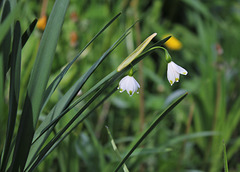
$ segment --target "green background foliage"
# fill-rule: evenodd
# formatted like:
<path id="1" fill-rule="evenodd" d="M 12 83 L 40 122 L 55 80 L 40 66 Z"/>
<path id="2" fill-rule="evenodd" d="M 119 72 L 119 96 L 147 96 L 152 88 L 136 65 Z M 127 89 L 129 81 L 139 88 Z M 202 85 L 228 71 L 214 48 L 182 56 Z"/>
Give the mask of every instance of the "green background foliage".
<path id="1" fill-rule="evenodd" d="M 48 35 L 36 27 L 19 54 L 20 48 L 26 38 L 20 36 L 36 18 L 40 18 L 42 7 L 42 1 L 14 1 L 10 2 L 11 12 L 5 23 L 1 22 L 0 33 L 0 58 L 11 52 L 14 60 L 10 61 L 15 67 L 15 73 L 7 72 L 7 61 L 1 61 L 0 81 L 1 85 L 0 92 L 0 152 L 4 150 L 8 120 L 8 114 L 15 114 L 15 128 L 12 132 L 15 139 L 20 123 L 24 106 L 28 106 L 25 100 L 27 89 L 35 101 L 33 119 L 32 125 L 39 127 L 46 118 L 56 104 L 63 109 L 68 103 L 62 101 L 75 82 L 80 82 L 81 78 L 104 53 L 112 50 L 111 46 L 122 36 L 126 37 L 108 56 L 94 72 L 81 89 L 80 95 L 76 96 L 73 100 L 78 100 L 103 78 L 116 69 L 121 62 L 143 41 L 150 35 L 156 31 L 157 35 L 152 41 L 149 46 L 159 41 L 170 34 L 177 38 L 182 44 L 182 49 L 175 51 L 167 48 L 174 62 L 185 68 L 188 72 L 188 76 L 181 76 L 180 82 L 170 86 L 166 76 L 167 67 L 162 50 L 155 50 L 144 58 L 141 64 L 134 66 L 134 77 L 139 81 L 142 76 L 144 83 L 144 104 L 141 104 L 141 96 L 136 94 L 131 97 L 126 93 L 115 92 L 100 106 L 88 97 L 67 112 L 52 129 L 47 142 L 56 137 L 73 117 L 90 101 L 90 105 L 82 115 L 89 116 L 70 133 L 41 163 L 35 170 L 40 171 L 114 171 L 120 161 L 118 156 L 112 148 L 111 140 L 105 127 L 107 126 L 117 146 L 120 155 L 123 159 L 139 137 L 166 108 L 187 91 L 189 95 L 163 119 L 133 153 L 125 163 L 129 171 L 207 171 L 214 172 L 223 171 L 227 165 L 230 172 L 240 171 L 240 138 L 239 134 L 240 118 L 239 64 L 240 26 L 240 1 L 230 0 L 226 1 L 218 0 L 207 1 L 203 0 L 151 0 L 147 1 L 133 0 L 84 1 L 72 0 L 63 5 L 60 3 L 54 14 L 54 1 L 49 1 L 45 9 L 49 24 Z M 51 97 L 45 97 L 48 101 L 44 106 L 38 97 L 44 94 L 45 86 L 49 87 L 54 80 L 74 58 L 78 57 L 59 84 Z M 121 11 L 121 16 L 116 20 L 87 47 L 79 57 L 79 53 L 104 26 Z M 120 77 L 112 73 L 118 80 L 99 96 L 98 101 L 106 98 L 112 88 L 116 87 Z M 6 105 L 10 102 L 15 103 L 9 94 L 19 97 L 18 108 L 13 110 Z M 33 66 L 44 60 L 48 61 L 43 66 L 35 67 L 35 73 L 30 77 Z M 19 137 L 25 137 L 26 133 L 32 134 L 31 126 L 27 126 Z M 130 31 L 123 34 L 127 29 L 135 23 L 139 18 L 140 20 Z M 144 106 L 144 120 L 140 115 L 140 106 Z M 22 149 L 23 153 L 15 158 L 20 159 L 28 153 Z M 93 96 L 99 92 L 100 87 L 89 94 Z M 78 35 L 76 41 L 72 44 L 74 34 Z M 67 10 L 64 17 L 64 11 L 57 10 L 59 8 Z M 24 148 L 27 143 L 23 142 L 20 146 Z M 17 52 L 9 51 L 14 47 Z M 25 116 L 26 121 L 30 120 L 29 116 Z M 6 78 L 1 77 L 5 71 Z M 79 118 L 73 124 L 83 119 Z M 16 79 L 19 74 L 21 80 Z M 2 17 L 4 12 L 1 8 Z M 143 75 L 139 74 L 142 69 Z M 1 2 L 2 7 L 5 1 Z M 12 22 L 19 20 L 19 23 Z"/>

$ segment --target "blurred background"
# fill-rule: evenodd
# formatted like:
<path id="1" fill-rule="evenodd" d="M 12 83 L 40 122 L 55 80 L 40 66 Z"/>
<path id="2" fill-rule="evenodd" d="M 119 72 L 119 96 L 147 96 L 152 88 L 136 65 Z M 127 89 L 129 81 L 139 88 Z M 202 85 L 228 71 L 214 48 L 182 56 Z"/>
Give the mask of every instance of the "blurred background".
<path id="1" fill-rule="evenodd" d="M 239 89 L 240 79 L 239 75 L 240 65 L 239 61 L 240 45 L 240 0 L 220 0 L 141 0 L 91 0 L 87 1 L 71 0 L 68 9 L 52 67 L 52 78 L 56 77 L 63 67 L 74 58 L 77 54 L 109 20 L 121 11 L 121 17 L 110 26 L 82 55 L 69 71 L 52 97 L 50 102 L 44 110 L 41 117 L 44 118 L 61 96 L 120 36 L 130 26 L 136 21 L 140 20 L 131 30 L 131 34 L 116 49 L 97 71 L 88 81 L 79 94 L 86 91 L 104 76 L 116 69 L 119 64 L 145 39 L 154 32 L 158 33 L 151 43 L 156 42 L 169 35 L 173 36 L 165 45 L 172 57 L 173 61 L 188 70 L 188 76 L 181 76 L 180 82 L 170 86 L 166 74 L 167 67 L 163 51 L 156 51 L 134 68 L 136 72 L 134 76 L 139 82 L 141 86 L 140 95 L 135 94 L 131 97 L 125 92 L 121 94 L 117 92 L 111 97 L 68 137 L 60 145 L 39 167 L 37 171 L 59 171 L 63 172 L 76 171 L 112 171 L 119 161 L 111 145 L 105 126 L 108 126 L 121 154 L 125 154 L 131 141 L 147 128 L 154 119 L 157 110 L 166 108 L 172 101 L 186 90 L 189 94 L 161 123 L 136 151 L 126 163 L 129 171 L 145 171 L 150 172 L 163 171 L 179 171 L 196 172 L 205 171 L 216 172 L 223 171 L 223 140 L 226 145 L 229 171 L 234 172 L 240 171 L 240 93 Z M 24 31 L 35 17 L 40 19 L 36 29 L 23 50 L 22 57 L 22 88 L 26 87 L 27 83 L 45 25 L 54 3 L 52 0 L 25 1 L 20 18 L 21 26 Z M 1 121 L 1 126 L 5 127 L 7 123 L 7 117 Z M 1 135 L 6 132 L 1 129 Z M 61 128 L 61 124 L 57 127 Z"/>

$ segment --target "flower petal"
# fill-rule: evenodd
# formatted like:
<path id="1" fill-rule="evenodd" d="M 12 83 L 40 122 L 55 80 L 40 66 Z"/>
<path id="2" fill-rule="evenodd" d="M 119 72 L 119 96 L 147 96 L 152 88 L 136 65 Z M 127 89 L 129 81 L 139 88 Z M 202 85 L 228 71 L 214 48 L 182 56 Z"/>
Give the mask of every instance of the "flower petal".
<path id="1" fill-rule="evenodd" d="M 172 65 L 172 62 L 171 62 L 169 63 L 168 64 L 167 73 L 167 77 L 170 84 L 171 84 L 172 86 L 175 81 L 175 72 Z"/>
<path id="2" fill-rule="evenodd" d="M 173 62 L 174 69 L 179 73 L 185 75 L 187 75 L 188 71 L 187 73 L 187 70 L 186 70 L 180 66 Z"/>
<path id="3" fill-rule="evenodd" d="M 180 74 L 176 71 L 174 71 L 174 75 L 176 83 L 177 82 L 179 82 Z"/>
<path id="4" fill-rule="evenodd" d="M 120 93 L 126 90 L 129 95 L 131 96 L 135 93 L 133 92 L 137 92 L 140 87 L 140 86 L 136 80 L 135 80 L 133 76 L 125 76 L 119 83 L 119 85 Z"/>

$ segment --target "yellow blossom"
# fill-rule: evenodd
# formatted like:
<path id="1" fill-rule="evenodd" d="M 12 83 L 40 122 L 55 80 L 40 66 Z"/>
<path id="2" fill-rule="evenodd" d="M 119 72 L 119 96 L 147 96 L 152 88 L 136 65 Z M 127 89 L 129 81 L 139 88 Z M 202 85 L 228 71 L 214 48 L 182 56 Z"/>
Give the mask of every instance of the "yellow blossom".
<path id="1" fill-rule="evenodd" d="M 37 24 L 37 28 L 43 31 L 45 29 L 47 21 L 47 16 L 46 15 L 42 16 L 38 21 Z"/>
<path id="2" fill-rule="evenodd" d="M 172 36 L 165 44 L 167 48 L 169 48 L 171 50 L 180 50 L 182 48 L 182 44 L 176 37 Z M 169 35 L 164 35 L 164 38 L 168 36 L 171 36 Z"/>

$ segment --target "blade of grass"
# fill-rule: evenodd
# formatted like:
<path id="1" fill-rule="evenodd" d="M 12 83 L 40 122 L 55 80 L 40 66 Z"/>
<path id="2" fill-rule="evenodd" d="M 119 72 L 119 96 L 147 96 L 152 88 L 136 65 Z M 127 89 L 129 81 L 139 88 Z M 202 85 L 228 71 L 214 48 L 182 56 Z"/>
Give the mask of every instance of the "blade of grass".
<path id="1" fill-rule="evenodd" d="M 0 110 L 3 114 L 5 112 L 4 105 L 5 104 L 4 101 L 4 84 L 5 86 L 4 82 L 4 78 L 5 78 L 4 72 L 3 68 L 4 69 L 3 55 L 1 52 L 0 55 Z"/>
<path id="2" fill-rule="evenodd" d="M 105 126 L 107 130 L 108 134 L 110 138 L 113 149 L 117 156 L 118 156 L 119 160 L 121 160 L 121 156 L 118 150 L 113 138 L 109 129 L 107 126 Z M 123 165 L 123 171 L 125 172 L 129 172 L 129 171 L 125 163 Z"/>
<path id="3" fill-rule="evenodd" d="M 113 78 L 114 78 L 112 82 L 114 81 L 124 74 L 124 72 L 125 72 L 130 69 L 130 66 L 129 66 L 125 68 L 120 72 L 117 72 L 115 71 L 110 74 L 107 78 L 105 78 L 106 80 L 105 81 L 101 81 L 103 82 L 107 81 L 107 79 L 111 77 L 113 75 L 112 79 Z M 131 63 L 134 65 L 136 64 L 142 59 L 156 49 L 158 49 L 158 47 L 154 48 L 156 47 L 152 48 L 139 56 L 140 57 L 136 59 Z M 34 152 L 34 157 L 36 154 L 36 150 L 32 151 Z M 43 128 L 39 131 L 40 133 L 41 136 L 41 131 L 45 129 Z M 45 140 L 46 140 L 46 138 L 44 135 L 42 139 Z M 53 120 L 53 117 L 52 117 L 50 118 L 49 119 L 49 120 Z M 39 135 L 34 138 L 38 139 L 38 137 Z M 52 121 L 47 122 L 49 123 L 45 123 L 48 124 Z M 37 145 L 36 147 L 38 147 L 37 149 L 39 149 L 39 148 Z M 44 125 L 47 127 L 49 126 Z M 91 90 L 94 91 L 94 90 L 95 89 Z M 41 142 L 43 141 L 41 140 L 40 140 Z M 38 145 L 40 143 L 36 144 Z M 50 134 L 49 132 L 48 135 Z M 64 98 L 63 100 L 65 100 Z M 62 107 L 61 105 L 60 107 Z M 77 91 L 78 93 L 78 90 Z M 40 126 L 41 128 L 41 125 Z"/>
<path id="4" fill-rule="evenodd" d="M 226 151 L 226 147 L 224 141 L 223 142 L 223 148 L 224 162 L 224 172 L 228 172 L 228 164 Z"/>
<path id="5" fill-rule="evenodd" d="M 141 155 L 150 154 L 157 154 L 161 152 L 165 152 L 165 151 L 167 148 L 180 143 L 183 142 L 196 139 L 203 137 L 210 137 L 218 135 L 220 135 L 220 133 L 219 132 L 207 131 L 202 131 L 204 132 L 199 132 L 190 134 L 186 134 L 175 137 L 167 142 L 156 148 L 146 148 L 142 149 L 141 147 L 136 149 L 131 155 L 130 157 Z M 133 137 L 126 137 L 124 138 L 116 139 L 116 143 L 125 143 L 134 141 Z M 109 145 L 111 144 L 107 144 L 107 147 L 111 146 Z M 129 147 L 130 150 L 131 146 L 131 144 Z M 157 133 L 158 133 L 158 131 L 154 131 Z M 153 136 L 153 138 L 155 134 L 154 132 Z"/>
<path id="6" fill-rule="evenodd" d="M 22 38 L 22 47 L 24 47 L 24 46 L 31 35 L 36 25 L 38 20 L 36 19 L 35 18 L 29 26 L 27 30 L 23 33 Z"/>
<path id="7" fill-rule="evenodd" d="M 205 16 L 205 17 L 210 19 L 212 15 L 209 13 L 208 8 L 206 8 L 202 2 L 198 0 L 197 0 L 194 2 L 190 0 L 182 0 L 183 3 L 185 3 L 193 9 L 199 12 Z"/>
<path id="8" fill-rule="evenodd" d="M 122 160 L 118 165 L 115 170 L 115 172 L 118 171 L 125 162 L 134 151 L 140 144 L 150 133 L 165 117 L 170 111 L 186 97 L 188 93 L 186 93 L 181 96 L 173 103 L 161 113 L 158 116 L 154 121 L 142 135 L 137 139 L 136 143 L 134 143 L 132 147 L 125 156 Z"/>
<path id="9" fill-rule="evenodd" d="M 59 121 L 62 116 L 63 118 L 64 113 L 61 113 L 64 109 L 68 107 L 71 102 L 78 92 L 82 87 L 87 80 L 96 69 L 109 54 L 122 42 L 129 33 L 130 32 L 127 32 L 130 28 L 110 47 L 88 71 L 76 82 L 60 100 L 57 104 L 51 111 L 46 118 L 41 124 L 36 131 L 33 139 L 34 143 L 30 152 L 30 155 L 27 164 L 31 161 L 32 157 L 35 156 L 40 149 L 51 132 L 56 124 L 55 123 Z M 47 133 L 44 133 L 44 136 L 42 130 L 47 131 L 43 128 L 49 128 Z M 41 136 L 42 138 L 41 139 L 36 142 L 35 142 L 37 137 L 39 139 L 40 135 L 43 135 Z M 49 127 L 52 126 L 51 128 Z"/>
<path id="10" fill-rule="evenodd" d="M 167 37 L 157 42 L 150 47 L 152 47 L 161 46 L 172 37 L 170 36 Z"/>
<path id="11" fill-rule="evenodd" d="M 49 114 L 39 127 L 35 133 L 34 140 L 35 142 L 35 138 L 39 138 L 39 135 L 41 135 L 43 129 L 49 126 L 49 123 L 58 117 L 64 109 L 68 107 L 71 102 L 78 92 L 82 87 L 87 80 L 96 69 L 109 54 L 122 42 L 129 33 L 129 30 L 133 27 L 135 23 L 131 26 L 131 27 L 127 29 L 123 35 L 111 46 L 87 72 L 76 82 L 73 86 L 61 99 L 57 104 L 51 111 Z M 46 139 L 48 135 L 49 135 L 53 128 L 48 132 L 47 136 L 43 136 L 43 138 L 40 143 L 36 143 L 39 145 L 38 148 L 39 149 L 42 145 Z M 32 152 L 35 152 L 36 154 L 36 150 Z"/>
<path id="12" fill-rule="evenodd" d="M 111 78 L 119 78 L 119 76 L 123 74 L 125 71 L 129 70 L 129 67 L 124 68 L 121 72 L 116 73 L 118 72 L 114 71 L 108 75 L 100 81 L 84 94 L 68 107 L 60 114 L 57 118 L 53 119 L 52 120 L 44 129 L 40 127 L 42 126 L 40 125 L 41 126 L 37 129 L 40 129 L 40 134 L 35 136 L 33 140 L 34 143 L 44 132 L 45 132 L 54 124 L 66 113 L 74 107 L 89 95 L 100 87 L 103 83 L 107 81 Z M 139 56 L 139 59 L 133 62 L 132 64 L 134 65 L 138 62 L 144 57 L 152 52 L 152 51 L 156 49 L 155 48 L 151 49 L 147 52 L 146 52 Z M 38 133 L 37 131 L 36 133 Z"/>
<path id="13" fill-rule="evenodd" d="M 49 128 L 57 123 L 57 121 L 59 121 L 63 116 L 64 115 L 78 104 L 87 97 L 93 92 L 99 89 L 102 85 L 116 74 L 116 71 L 114 71 L 105 77 L 100 81 L 84 94 L 73 102 L 70 106 L 65 109 L 59 116 L 54 119 L 43 129 L 41 129 L 41 131 L 40 135 L 36 136 L 33 140 L 33 145 L 35 141 L 39 139 L 38 138 L 42 136 L 42 134 L 44 134 Z"/>
<path id="14" fill-rule="evenodd" d="M 51 68 L 52 61 L 55 53 L 55 51 L 61 30 L 65 15 L 69 2 L 69 0 L 66 1 L 62 0 L 58 0 L 54 5 L 54 6 L 45 29 L 41 40 L 38 52 L 34 66 L 31 75 L 28 88 L 28 92 L 32 103 L 33 111 L 33 118 L 34 126 L 35 126 L 37 121 L 40 109 L 41 104 L 42 96 L 44 92 L 48 81 Z"/>
<path id="15" fill-rule="evenodd" d="M 21 44 L 22 48 L 23 48 L 30 36 L 34 29 L 37 22 L 37 19 L 35 19 L 30 25 L 27 30 L 23 33 L 22 38 L 22 43 Z M 7 70 L 8 71 L 10 67 L 11 61 L 12 54 L 11 56 L 12 51 L 9 56 L 10 57 L 9 60 L 9 64 Z"/>
<path id="16" fill-rule="evenodd" d="M 96 167 L 91 170 L 101 171 L 104 171 L 104 167 L 105 167 L 107 163 L 105 157 L 102 145 L 101 144 L 99 139 L 97 138 L 93 129 L 94 127 L 93 125 L 89 120 L 85 119 L 84 121 L 84 125 L 86 128 L 87 132 L 88 132 L 91 139 L 92 144 L 95 149 L 95 153 L 96 153 L 98 158 L 98 162 L 97 166 L 94 166 Z M 115 89 L 116 91 L 116 88 Z"/>
<path id="17" fill-rule="evenodd" d="M 82 113 L 85 109 L 83 108 L 79 111 L 69 123 L 53 138 L 41 151 L 38 156 L 34 163 L 31 167 L 29 171 L 31 171 L 35 169 L 39 164 L 39 163 L 47 157 L 47 155 L 53 151 L 61 142 L 63 140 L 82 122 L 94 111 L 108 98 L 117 90 L 117 87 L 115 87 L 112 91 L 105 96 L 93 109 L 89 112 L 78 122 L 66 133 L 65 133 L 65 132 L 71 125 Z M 110 84 L 105 84 L 105 87 L 98 91 L 89 101 L 86 105 L 86 109 L 88 106 L 88 104 L 92 104 L 90 103 L 95 100 L 109 85 Z M 64 133 L 66 134 L 64 135 L 63 135 Z M 26 170 L 28 170 L 27 168 Z"/>
<path id="18" fill-rule="evenodd" d="M 6 17 L 6 19 L 1 23 L 0 28 L 0 44 L 1 44 L 5 36 L 9 30 L 11 26 L 11 25 L 17 16 L 19 12 L 20 6 L 20 4 L 17 4 Z M 9 1 L 7 0 L 4 5 L 4 6 L 8 5 L 6 6 L 10 6 Z"/>
<path id="19" fill-rule="evenodd" d="M 76 95 L 79 90 L 80 90 L 87 80 L 96 69 L 109 54 L 122 42 L 129 33 L 128 31 L 134 26 L 132 25 L 114 44 L 100 57 L 98 61 L 96 61 L 94 65 L 78 80 L 75 84 L 62 98 L 54 108 L 55 112 L 55 114 L 59 114 L 64 109 L 68 106 Z M 52 120 L 52 115 L 48 115 L 50 119 L 51 118 Z M 57 84 L 54 86 L 57 86 L 59 84 L 55 82 L 54 84 Z M 51 88 L 52 91 L 49 92 L 51 92 L 54 90 Z M 45 122 L 42 123 L 43 125 Z M 46 122 L 46 123 L 50 123 L 48 122 Z M 38 132 L 39 131 L 35 132 L 38 133 Z M 54 114 L 53 116 L 55 116 Z"/>
<path id="20" fill-rule="evenodd" d="M 38 164 L 41 162 L 43 158 L 45 158 L 48 151 L 52 150 L 52 146 L 54 146 L 54 144 L 61 140 L 60 137 L 61 137 L 64 133 L 71 125 L 82 113 L 92 102 L 93 101 L 102 93 L 102 91 L 108 87 L 115 81 L 120 77 L 128 70 L 133 66 L 131 66 L 129 65 L 119 72 L 114 71 L 112 74 L 114 74 L 112 78 L 106 84 L 105 82 L 105 86 L 94 95 L 85 105 L 72 119 L 54 138 L 42 149 L 37 158 L 37 160 L 33 163 L 37 165 Z M 135 59 L 132 63 L 132 65 L 134 65 L 138 63 L 139 61 L 145 57 L 150 53 L 156 49 L 159 49 L 159 47 L 153 47 L 144 53 L 139 56 L 139 58 Z M 75 126 L 76 126 L 79 124 L 91 114 L 89 113 L 83 117 Z M 73 128 L 75 128 L 74 126 Z M 70 131 L 72 131 L 71 129 Z M 58 140 L 59 138 L 60 140 Z"/>
<path id="21" fill-rule="evenodd" d="M 4 24 L 7 20 L 7 17 L 10 16 L 11 11 L 10 2 L 8 1 L 6 1 L 4 5 L 3 11 L 2 14 L 0 24 L 1 22 L 0 29 L 1 36 L 3 36 L 3 38 L 2 43 L 0 40 L 0 52 L 2 53 L 3 63 L 3 72 L 4 76 L 3 83 L 5 83 L 6 74 L 7 72 L 7 68 L 9 61 L 9 55 L 11 43 L 12 36 L 11 35 L 11 26 L 10 24 L 8 28 L 5 28 L 6 30 L 4 34 L 2 30 L 1 32 L 1 26 L 4 26 Z"/>
<path id="22" fill-rule="evenodd" d="M 238 137 L 235 141 L 234 139 L 234 143 L 230 148 L 229 146 L 228 153 L 228 158 L 231 159 L 233 155 L 237 154 L 239 152 L 240 148 L 240 137 Z"/>
<path id="23" fill-rule="evenodd" d="M 38 147 L 39 143 L 37 143 L 37 146 L 34 146 L 34 143 L 32 147 L 35 147 L 33 151 L 34 151 L 34 155 L 32 155 L 32 157 L 35 156 L 42 146 L 44 142 L 47 138 L 48 136 L 51 132 L 53 128 L 54 127 L 56 122 L 61 119 L 56 118 L 56 120 L 54 120 L 46 127 L 49 128 L 47 127 L 52 127 L 50 131 L 48 131 L 48 133 L 42 137 L 40 141 L 38 142 L 41 142 L 41 145 L 39 146 Z M 113 72 L 102 80 L 102 81 L 95 85 L 98 87 L 96 87 L 92 90 L 90 89 L 88 93 L 88 96 L 92 92 L 98 88 L 103 84 L 101 83 L 108 82 L 106 81 L 110 78 L 111 78 L 112 75 L 117 75 L 118 77 L 122 74 L 120 73 L 116 73 L 116 71 Z M 68 113 L 66 112 L 75 106 L 71 106 L 71 108 L 69 108 L 64 111 L 60 114 L 60 118 L 61 117 L 66 113 Z M 115 79 L 110 82 L 109 80 L 109 83 L 111 83 L 116 80 L 116 76 Z M 105 83 L 105 87 L 107 85 L 109 86 L 111 84 L 107 84 Z M 81 101 L 77 101 L 78 102 L 74 104 L 76 105 Z M 80 109 L 83 110 L 84 110 L 84 108 Z M 38 138 L 40 137 L 36 138 L 36 139 L 40 139 Z M 84 107 L 87 108 L 87 106 Z M 41 136 L 43 134 L 42 132 Z M 52 126 L 52 125 L 54 125 L 54 126 Z M 44 128 L 43 130 L 45 130 Z"/>
<path id="24" fill-rule="evenodd" d="M 134 60 L 132 64 L 133 64 L 133 65 L 137 63 L 148 54 L 152 52 L 153 50 L 158 48 L 159 47 L 155 47 L 151 49 L 149 49 L 149 51 L 140 55 L 138 59 Z M 45 130 L 43 126 L 45 122 L 44 122 L 43 122 L 37 130 L 35 134 L 34 139 L 33 139 L 35 143 L 36 138 L 38 138 L 40 134 L 41 135 L 43 130 Z M 48 124 L 44 126 L 46 127 L 45 128 L 49 128 L 49 127 L 50 121 L 49 120 L 54 120 L 52 119 L 54 119 L 51 114 L 51 116 L 49 116 L 45 119 L 47 120 L 47 118 L 50 118 L 48 121 L 49 121 L 49 122 L 46 122 Z M 161 45 L 162 44 L 166 42 L 170 37 L 168 37 L 168 39 L 164 39 L 161 41 Z M 136 23 L 135 23 L 124 33 L 128 34 L 126 32 L 132 28 Z M 66 106 L 62 104 L 58 106 L 63 109 L 61 110 L 65 109 L 61 107 L 63 107 Z M 92 91 L 87 93 L 89 94 L 97 88 L 95 87 L 94 89 L 89 89 Z M 80 88 L 76 90 L 75 93 L 75 94 L 82 88 Z M 62 98 L 64 102 L 66 99 L 66 98 Z M 103 79 L 101 82 L 105 82 Z M 66 95 L 69 93 L 64 94 Z M 82 79 L 81 77 L 80 80 Z M 125 69 L 124 71 L 126 71 Z M 106 77 L 105 79 L 107 79 Z M 75 87 L 74 85 L 73 87 Z M 65 104 L 67 104 L 66 102 Z M 56 110 L 55 108 L 54 110 Z M 56 117 L 55 119 L 57 119 Z M 70 90 L 69 91 L 70 93 Z M 59 112 L 60 114 L 60 111 Z"/>
<path id="25" fill-rule="evenodd" d="M 160 153 L 161 152 L 165 152 L 170 150 L 172 148 L 169 148 L 170 146 L 178 144 L 182 142 L 187 141 L 191 139 L 195 139 L 203 137 L 211 137 L 217 135 L 221 134 L 220 133 L 209 131 L 204 131 L 206 132 L 201 132 L 197 133 L 189 134 L 178 136 L 177 137 L 170 140 L 162 145 L 157 147 L 158 148 L 147 148 L 141 149 L 143 148 L 138 148 L 132 153 L 130 157 L 142 155 L 151 154 L 151 155 Z"/>
<path id="26" fill-rule="evenodd" d="M 4 0 L 0 1 L 0 9 L 1 9 L 3 4 Z"/>
<path id="27" fill-rule="evenodd" d="M 19 97 L 20 81 L 21 61 L 21 30 L 20 23 L 17 21 L 14 28 L 14 35 L 12 48 L 12 50 L 13 48 L 11 60 L 12 58 L 11 64 L 10 83 L 9 102 L 9 112 L 8 116 L 7 135 L 5 141 L 4 153 L 1 171 L 5 171 L 10 153 L 10 147 L 15 126 Z"/>
<path id="28" fill-rule="evenodd" d="M 101 35 L 101 33 L 107 29 L 121 14 L 122 13 L 119 13 L 105 25 L 92 39 L 76 56 L 75 57 L 62 71 L 54 80 L 48 87 L 44 94 L 44 99 L 43 97 L 42 105 L 41 109 L 43 109 L 48 101 L 48 100 L 51 96 L 57 87 L 64 76 L 72 65 L 77 59 L 87 48 L 97 37 Z"/>
<path id="29" fill-rule="evenodd" d="M 82 87 L 86 81 L 94 71 L 108 55 L 122 42 L 129 33 L 128 31 L 124 36 L 124 34 L 106 51 L 103 55 L 93 66 L 95 68 L 90 68 L 76 83 L 65 95 L 68 95 L 70 91 L 70 97 L 67 99 L 70 101 L 66 102 L 65 103 L 66 99 L 64 98 L 62 98 L 64 102 L 64 105 L 63 104 L 59 105 L 60 107 L 58 111 L 60 113 L 64 110 L 64 106 L 68 106 L 69 102 L 70 103 L 77 93 Z M 57 123 L 53 121 L 57 121 L 64 115 L 59 115 L 56 117 L 52 118 L 51 116 L 46 118 L 46 120 L 48 122 L 43 121 L 39 128 L 38 128 L 34 137 L 34 141 L 37 135 L 39 130 L 42 131 L 39 133 L 41 134 L 44 129 L 43 128 L 43 127 L 46 122 L 47 126 L 45 126 L 45 128 L 49 128 L 54 123 Z M 109 79 L 109 76 L 107 76 L 93 87 L 95 89 L 91 89 L 89 90 L 87 95 L 91 94 L 97 87 L 95 86 L 99 86 L 107 80 Z M 57 114 L 56 109 L 53 110 L 55 110 L 55 114 Z M 51 121 L 47 120 L 49 118 L 51 118 Z M 72 92 L 71 94 L 72 90 L 74 90 L 73 94 Z M 83 99 L 81 98 L 80 98 L 81 100 Z M 53 116 L 55 116 L 54 114 Z"/>
<path id="30" fill-rule="evenodd" d="M 51 13 L 40 43 L 39 49 L 34 66 L 33 68 L 28 86 L 27 93 L 23 109 L 19 127 L 16 142 L 12 163 L 11 167 L 11 171 L 17 171 L 19 170 L 23 171 L 27 158 L 31 144 L 33 135 L 34 133 L 34 129 L 38 120 L 43 94 L 45 90 L 48 81 L 51 68 L 51 64 L 53 59 L 57 43 L 59 37 L 65 14 L 67 8 L 70 0 L 56 0 L 53 9 Z"/>

